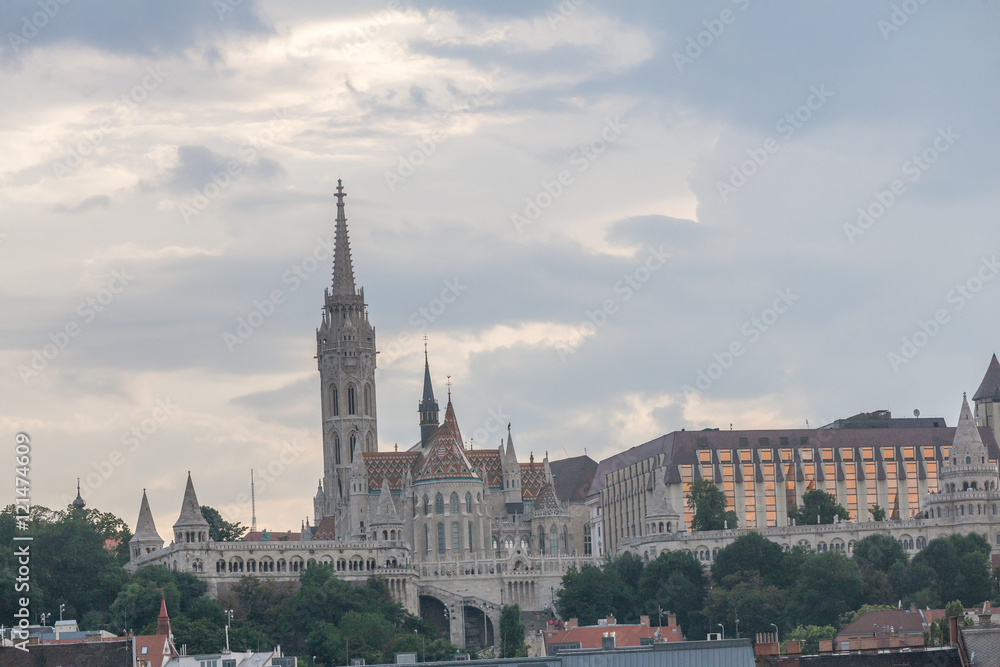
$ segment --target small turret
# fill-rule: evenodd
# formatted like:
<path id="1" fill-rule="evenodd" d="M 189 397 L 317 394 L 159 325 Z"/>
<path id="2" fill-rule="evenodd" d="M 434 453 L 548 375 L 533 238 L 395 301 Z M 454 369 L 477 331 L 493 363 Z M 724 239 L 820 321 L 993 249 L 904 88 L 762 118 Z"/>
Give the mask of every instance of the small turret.
<path id="1" fill-rule="evenodd" d="M 77 511 L 81 511 L 86 507 L 86 502 L 82 498 L 80 488 L 80 481 L 78 477 L 77 482 L 77 487 L 78 493 L 72 504 Z"/>
<path id="2" fill-rule="evenodd" d="M 434 396 L 430 373 L 426 340 L 425 343 L 425 369 L 422 398 L 418 406 L 420 417 L 421 441 L 421 448 L 425 446 L 439 426 L 439 406 Z"/>
<path id="3" fill-rule="evenodd" d="M 505 453 L 503 446 L 500 447 L 503 477 L 503 488 L 505 511 L 509 514 L 523 514 L 523 501 L 521 487 L 521 468 L 517 458 L 512 439 L 510 423 L 508 425 L 508 437 Z"/>
<path id="4" fill-rule="evenodd" d="M 149 505 L 145 489 L 144 488 L 135 533 L 129 542 L 131 559 L 136 559 L 142 555 L 150 553 L 163 547 L 163 541 L 156 528 Z"/>
<path id="5" fill-rule="evenodd" d="M 209 541 L 209 524 L 202 514 L 194 488 L 192 478 L 189 470 L 180 514 L 173 527 L 175 543 L 204 543 Z"/>

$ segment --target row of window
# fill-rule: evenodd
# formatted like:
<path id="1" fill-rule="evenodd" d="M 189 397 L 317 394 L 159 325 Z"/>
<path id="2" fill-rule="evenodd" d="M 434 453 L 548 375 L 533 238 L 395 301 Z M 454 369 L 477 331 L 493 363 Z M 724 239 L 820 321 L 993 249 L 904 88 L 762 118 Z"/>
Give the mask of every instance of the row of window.
<path id="1" fill-rule="evenodd" d="M 459 514 L 461 509 L 461 505 L 459 496 L 456 492 L 452 492 L 450 497 L 449 506 L 450 514 L 455 515 Z M 434 514 L 440 515 L 445 513 L 445 505 L 443 493 L 436 493 L 434 504 Z M 471 514 L 473 510 L 473 501 L 471 492 L 467 492 L 465 496 L 465 514 Z M 429 496 L 425 494 L 423 497 L 423 511 L 425 515 L 431 515 L 431 509 Z M 481 493 L 476 493 L 476 504 L 481 503 Z M 416 516 L 416 503 L 414 501 L 414 516 Z"/>
<path id="2" fill-rule="evenodd" d="M 339 391 L 336 386 L 331 386 L 329 390 L 330 414 L 334 417 L 339 417 L 341 413 Z M 365 384 L 363 391 L 363 397 L 362 406 L 364 416 L 374 416 L 371 384 Z M 357 410 L 356 389 L 354 385 L 350 384 L 347 389 L 347 415 L 357 415 Z"/>
<path id="3" fill-rule="evenodd" d="M 358 442 L 358 431 L 353 431 L 349 437 L 348 463 L 353 463 Z M 341 445 L 339 435 L 334 433 L 334 459 L 336 465 L 342 465 L 342 460 Z M 366 436 L 366 451 L 372 452 L 376 450 L 373 433 L 369 431 Z"/>

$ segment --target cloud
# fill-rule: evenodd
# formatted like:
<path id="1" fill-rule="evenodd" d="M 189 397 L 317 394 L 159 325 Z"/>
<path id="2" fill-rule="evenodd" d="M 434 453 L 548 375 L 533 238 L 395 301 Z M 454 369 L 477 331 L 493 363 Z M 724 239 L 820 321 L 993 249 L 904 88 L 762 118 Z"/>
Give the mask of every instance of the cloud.
<path id="1" fill-rule="evenodd" d="M 64 204 L 58 204 L 53 207 L 54 212 L 73 214 L 81 213 L 96 209 L 100 209 L 107 210 L 110 206 L 110 197 L 106 195 L 93 195 L 81 201 L 77 204 L 73 206 L 68 206 Z"/>

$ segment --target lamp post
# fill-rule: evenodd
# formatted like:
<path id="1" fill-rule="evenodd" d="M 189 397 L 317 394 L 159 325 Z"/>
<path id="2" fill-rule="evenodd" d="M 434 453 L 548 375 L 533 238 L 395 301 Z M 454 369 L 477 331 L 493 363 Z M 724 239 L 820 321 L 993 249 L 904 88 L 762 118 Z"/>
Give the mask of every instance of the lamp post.
<path id="1" fill-rule="evenodd" d="M 225 628 L 226 646 L 226 654 L 230 653 L 229 632 L 230 625 L 233 618 L 234 613 L 232 609 L 225 610 L 227 621 Z"/>
<path id="2" fill-rule="evenodd" d="M 775 635 L 776 643 L 780 643 L 778 627 L 773 623 L 769 624 L 775 629 Z"/>
<path id="3" fill-rule="evenodd" d="M 735 620 L 737 639 L 741 638 L 740 637 L 739 632 L 739 620 L 737 617 Z"/>
<path id="4" fill-rule="evenodd" d="M 724 641 L 725 637 L 725 628 L 723 624 L 722 623 L 718 623 L 720 624 L 716 624 L 722 629 L 722 638 Z"/>

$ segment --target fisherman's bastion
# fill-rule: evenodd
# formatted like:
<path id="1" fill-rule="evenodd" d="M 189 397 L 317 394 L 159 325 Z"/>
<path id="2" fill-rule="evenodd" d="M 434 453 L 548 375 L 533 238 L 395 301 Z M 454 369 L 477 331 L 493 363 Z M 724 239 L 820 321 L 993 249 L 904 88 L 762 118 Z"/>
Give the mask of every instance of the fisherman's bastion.
<path id="1" fill-rule="evenodd" d="M 158 532 L 144 492 L 127 568 L 159 565 L 192 573 L 206 581 L 213 596 L 248 575 L 290 582 L 314 563 L 330 563 L 344 580 L 384 577 L 395 598 L 408 610 L 430 620 L 457 646 L 492 646 L 502 605 L 518 603 L 525 612 L 550 609 L 565 572 L 628 550 L 651 560 L 663 551 L 686 550 L 709 566 L 718 550 L 752 529 L 783 546 L 851 552 L 855 541 L 874 533 L 890 534 L 912 555 L 941 534 L 978 532 L 993 545 L 993 565 L 1000 565 L 1000 503 L 997 432 L 1000 421 L 1000 363 L 994 355 L 971 403 L 962 396 L 954 427 L 942 417 L 895 418 L 883 411 L 864 413 L 812 429 L 674 431 L 597 462 L 584 455 L 557 460 L 519 456 L 509 427 L 505 443 L 496 449 L 474 449 L 463 439 L 450 388 L 442 417 L 434 390 L 427 350 L 413 446 L 395 451 L 379 451 L 375 329 L 369 321 L 364 291 L 356 287 L 342 185 L 338 183 L 332 286 L 327 288 L 316 338 L 323 439 L 324 468 L 313 502 L 313 522 L 298 533 L 272 534 L 253 532 L 239 542 L 213 542 L 199 505 L 192 476 L 188 476 L 179 514 L 167 543 Z M 708 532 L 687 530 L 693 515 L 685 500 L 686 489 L 696 479 L 710 479 L 725 493 L 740 527 Z M 812 489 L 824 489 L 849 511 L 850 520 L 826 525 L 792 525 L 787 511 Z M 561 443 L 530 443 L 535 451 L 561 448 Z M 886 511 L 884 521 L 871 520 L 875 505 Z"/>

